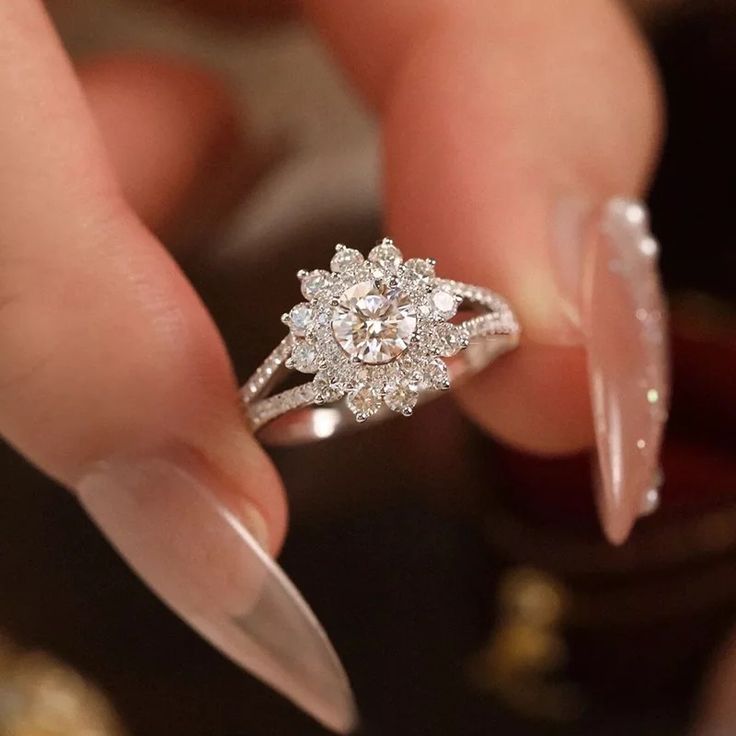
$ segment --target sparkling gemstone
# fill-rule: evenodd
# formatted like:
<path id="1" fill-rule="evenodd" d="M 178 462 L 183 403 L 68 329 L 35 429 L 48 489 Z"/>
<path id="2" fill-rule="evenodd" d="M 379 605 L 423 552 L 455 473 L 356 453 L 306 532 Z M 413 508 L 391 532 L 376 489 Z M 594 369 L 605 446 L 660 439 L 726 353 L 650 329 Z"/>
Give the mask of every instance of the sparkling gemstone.
<path id="1" fill-rule="evenodd" d="M 317 399 L 321 403 L 331 403 L 342 397 L 343 393 L 336 381 L 328 373 L 320 372 L 314 378 L 313 383 Z"/>
<path id="2" fill-rule="evenodd" d="M 433 259 L 426 259 L 414 258 L 406 261 L 404 266 L 418 275 L 427 278 L 435 277 L 435 269 Z"/>
<path id="3" fill-rule="evenodd" d="M 455 325 L 447 323 L 437 325 L 435 342 L 438 354 L 447 357 L 451 357 L 467 346 L 468 340 L 467 332 L 463 329 Z"/>
<path id="4" fill-rule="evenodd" d="M 336 273 L 342 273 L 349 270 L 354 267 L 359 265 L 365 260 L 359 251 L 349 248 L 342 248 L 337 250 L 330 263 L 331 270 Z"/>
<path id="5" fill-rule="evenodd" d="M 647 257 L 653 258 L 658 255 L 659 249 L 658 241 L 653 236 L 645 236 L 640 242 L 639 246 L 641 253 Z"/>
<path id="6" fill-rule="evenodd" d="M 454 294 L 447 287 L 436 287 L 430 295 L 430 300 L 436 314 L 443 319 L 450 319 L 457 313 L 457 301 Z"/>
<path id="7" fill-rule="evenodd" d="M 332 321 L 332 331 L 338 343 L 350 357 L 371 365 L 387 363 L 401 355 L 408 347 L 417 325 L 417 308 L 404 291 L 386 284 L 377 285 L 369 281 L 356 284 L 345 291 L 339 300 Z"/>
<path id="8" fill-rule="evenodd" d="M 291 355 L 291 360 L 294 368 L 305 373 L 313 373 L 316 369 L 317 353 L 313 345 L 303 341 L 300 341 L 293 347 Z"/>
<path id="9" fill-rule="evenodd" d="M 301 292 L 306 299 L 312 300 L 323 290 L 328 288 L 332 282 L 331 274 L 324 270 L 314 270 L 307 274 L 301 281 Z"/>
<path id="10" fill-rule="evenodd" d="M 371 262 L 387 264 L 395 267 L 400 265 L 403 258 L 401 252 L 389 239 L 385 239 L 373 248 L 369 253 L 368 258 Z"/>
<path id="11" fill-rule="evenodd" d="M 439 358 L 432 361 L 427 367 L 425 371 L 425 378 L 430 388 L 437 390 L 445 390 L 449 388 L 450 384 L 449 372 L 444 362 Z"/>
<path id="12" fill-rule="evenodd" d="M 349 408 L 355 415 L 358 421 L 362 421 L 374 414 L 380 409 L 382 402 L 378 393 L 371 386 L 360 386 L 349 394 L 347 398 L 347 404 Z"/>
<path id="13" fill-rule="evenodd" d="M 404 374 L 408 374 L 417 369 L 417 360 L 415 356 L 413 356 L 411 352 L 407 351 L 400 358 L 397 362 L 397 364 L 400 368 L 400 369 Z"/>
<path id="14" fill-rule="evenodd" d="M 644 496 L 640 510 L 640 515 L 645 516 L 652 514 L 658 509 L 661 501 L 659 488 L 654 487 L 647 490 Z"/>
<path id="15" fill-rule="evenodd" d="M 370 382 L 375 375 L 375 371 L 372 371 L 367 365 L 360 365 L 360 366 L 352 368 L 351 375 L 353 382 L 362 384 Z"/>
<path id="16" fill-rule="evenodd" d="M 304 336 L 312 323 L 313 315 L 311 307 L 306 303 L 301 303 L 294 306 L 289 313 L 289 325 L 293 334 L 297 336 Z"/>
<path id="17" fill-rule="evenodd" d="M 610 206 L 623 212 L 626 219 L 630 224 L 644 228 L 648 225 L 648 212 L 645 206 L 640 203 L 621 198 L 613 201 Z"/>
<path id="18" fill-rule="evenodd" d="M 374 265 L 371 269 L 371 276 L 374 281 L 381 281 L 387 278 L 388 275 L 384 268 L 378 265 Z"/>
<path id="19" fill-rule="evenodd" d="M 415 383 L 405 380 L 395 383 L 391 383 L 386 386 L 384 399 L 387 406 L 394 411 L 402 413 L 407 415 L 411 413 L 417 402 L 418 396 L 418 390 Z"/>

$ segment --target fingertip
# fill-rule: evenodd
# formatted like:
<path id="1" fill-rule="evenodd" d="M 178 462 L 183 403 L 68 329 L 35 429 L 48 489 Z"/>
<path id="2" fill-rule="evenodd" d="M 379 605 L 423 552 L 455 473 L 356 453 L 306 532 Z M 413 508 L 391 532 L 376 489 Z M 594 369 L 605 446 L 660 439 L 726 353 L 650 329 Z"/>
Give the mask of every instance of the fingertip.
<path id="1" fill-rule="evenodd" d="M 208 437 L 207 447 L 208 461 L 212 467 L 224 469 L 225 481 L 220 486 L 229 490 L 225 501 L 237 509 L 243 509 L 247 516 L 254 510 L 255 527 L 263 527 L 266 550 L 275 557 L 282 548 L 288 527 L 288 505 L 282 482 L 276 467 L 269 460 L 255 437 L 248 432 L 237 402 L 232 403 L 232 413 L 227 417 L 221 417 L 212 428 L 217 432 Z"/>
<path id="2" fill-rule="evenodd" d="M 98 464 L 82 479 L 77 489 L 80 502 L 117 550 L 148 585 L 177 614 L 229 658 L 276 689 L 333 730 L 346 734 L 356 719 L 355 705 L 347 676 L 317 619 L 283 571 L 264 550 L 264 524 L 251 504 L 234 504 L 225 491 L 228 481 L 206 461 L 170 450 L 161 454 L 118 457 Z"/>
<path id="3" fill-rule="evenodd" d="M 564 347 L 541 345 L 523 340 L 519 349 L 499 359 L 493 366 L 459 389 L 458 399 L 470 417 L 480 426 L 508 444 L 520 450 L 548 456 L 570 454 L 592 447 L 593 434 L 586 374 L 585 355 L 582 347 Z"/>

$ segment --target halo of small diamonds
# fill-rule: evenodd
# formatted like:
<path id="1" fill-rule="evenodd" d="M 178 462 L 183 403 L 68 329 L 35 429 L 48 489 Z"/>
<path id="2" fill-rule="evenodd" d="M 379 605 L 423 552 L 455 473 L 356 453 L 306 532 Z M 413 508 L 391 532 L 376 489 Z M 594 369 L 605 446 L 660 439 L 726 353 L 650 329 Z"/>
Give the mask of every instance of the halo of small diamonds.
<path id="1" fill-rule="evenodd" d="M 406 416 L 411 414 L 421 392 L 448 389 L 450 385 L 449 373 L 443 359 L 453 356 L 468 345 L 469 335 L 464 326 L 450 323 L 461 300 L 446 283 L 436 278 L 433 259 L 412 259 L 405 264 L 401 251 L 386 237 L 372 249 L 366 258 L 356 250 L 338 244 L 331 262 L 331 271 L 300 271 L 301 291 L 307 301 L 298 304 L 282 319 L 290 330 L 290 350 L 286 366 L 315 376 L 312 385 L 315 404 L 325 404 L 344 398 L 358 421 L 364 421 L 384 407 Z"/>

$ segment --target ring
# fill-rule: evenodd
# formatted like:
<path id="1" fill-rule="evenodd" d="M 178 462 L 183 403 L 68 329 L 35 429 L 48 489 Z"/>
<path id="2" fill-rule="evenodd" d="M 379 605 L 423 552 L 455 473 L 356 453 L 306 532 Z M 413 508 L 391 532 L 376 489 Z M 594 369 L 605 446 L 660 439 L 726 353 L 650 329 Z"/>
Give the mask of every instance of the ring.
<path id="1" fill-rule="evenodd" d="M 304 299 L 281 318 L 290 331 L 242 387 L 241 395 L 248 424 L 262 441 L 272 444 L 295 444 L 326 438 L 356 427 L 367 420 L 382 419 L 397 413 L 409 417 L 417 404 L 478 371 L 518 344 L 520 328 L 507 302 L 488 289 L 435 276 L 435 260 L 414 258 L 404 261 L 400 250 L 386 237 L 371 250 L 366 260 L 358 250 L 338 244 L 328 270 L 298 271 Z M 315 375 L 311 381 L 269 395 L 292 371 Z"/>

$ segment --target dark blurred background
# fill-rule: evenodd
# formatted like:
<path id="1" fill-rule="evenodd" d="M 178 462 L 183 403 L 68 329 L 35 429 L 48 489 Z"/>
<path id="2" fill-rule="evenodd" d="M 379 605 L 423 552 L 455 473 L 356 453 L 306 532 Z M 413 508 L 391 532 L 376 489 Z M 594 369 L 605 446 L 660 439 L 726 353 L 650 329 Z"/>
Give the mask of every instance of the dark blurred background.
<path id="1" fill-rule="evenodd" d="M 732 235 L 735 157 L 736 2 L 696 1 L 635 4 L 661 66 L 669 103 L 669 136 L 651 199 L 654 227 L 664 244 L 662 266 L 673 309 L 674 403 L 664 457 L 665 481 L 660 512 L 640 523 L 628 545 L 615 550 L 604 543 L 595 518 L 586 457 L 548 461 L 519 456 L 477 432 L 446 398 L 423 409 L 424 421 L 397 422 L 367 431 L 359 444 L 349 438 L 274 454 L 290 497 L 293 521 L 281 562 L 325 624 L 352 679 L 365 720 L 364 733 L 378 736 L 673 735 L 692 733 L 707 672 L 736 622 L 736 470 L 733 421 L 736 414 L 735 252 Z M 278 319 L 267 330 L 247 305 L 262 294 L 276 316 L 293 300 L 293 273 L 306 262 L 319 263 L 337 241 L 371 243 L 380 233 L 375 127 L 317 43 L 284 3 L 256 2 L 235 20 L 226 1 L 208 4 L 70 0 L 49 5 L 70 50 L 77 58 L 121 48 L 189 55 L 222 74 L 239 100 L 259 157 L 258 175 L 234 199 L 192 205 L 189 221 L 168 238 L 222 328 L 240 375 L 245 377 L 282 334 Z M 9 736 L 118 735 L 316 736 L 324 731 L 281 698 L 223 659 L 159 603 L 118 558 L 73 500 L 4 446 L 0 462 L 0 709 L 18 707 L 12 686 L 43 687 L 66 703 L 70 730 L 40 728 Z M 377 467 L 373 459 L 378 448 L 387 459 Z"/>

